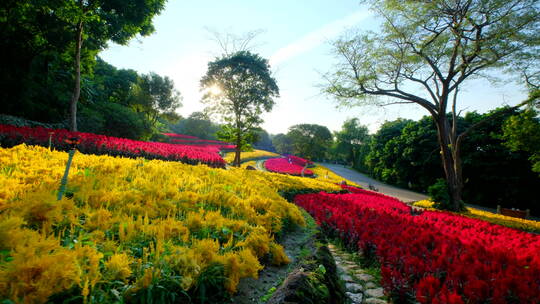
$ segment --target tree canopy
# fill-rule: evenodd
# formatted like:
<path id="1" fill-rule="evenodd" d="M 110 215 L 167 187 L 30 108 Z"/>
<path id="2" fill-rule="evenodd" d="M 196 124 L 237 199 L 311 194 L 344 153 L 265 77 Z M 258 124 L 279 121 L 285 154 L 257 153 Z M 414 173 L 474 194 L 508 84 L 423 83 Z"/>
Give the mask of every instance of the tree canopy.
<path id="1" fill-rule="evenodd" d="M 359 118 L 352 118 L 354 119 L 349 119 L 344 122 L 341 130 L 335 133 L 335 140 L 334 151 L 349 163 L 351 164 L 353 168 L 362 169 L 366 169 L 363 165 L 366 154 L 368 151 L 368 145 L 370 138 L 367 127 L 360 124 Z"/>
<path id="2" fill-rule="evenodd" d="M 41 113 L 49 113 L 54 116 L 65 115 L 70 104 L 71 128 L 76 130 L 76 105 L 86 80 L 84 76 L 90 74 L 98 51 L 104 49 L 110 40 L 123 45 L 136 35 L 147 35 L 153 32 L 152 18 L 161 12 L 164 6 L 165 0 L 149 0 L 125 2 L 108 0 L 28 1 L 17 1 L 7 0 L 0 3 L 0 27 L 2 31 L 2 48 L 5 52 L 0 61 L 3 67 L 1 74 L 2 92 L 2 100 L 9 100 L 8 112 L 15 112 L 14 107 L 24 106 L 35 119 Z M 52 110 L 47 108 L 52 102 L 54 106 Z M 63 105 L 66 110 L 57 110 Z M 73 93 L 68 95 L 70 86 Z M 31 109 L 36 105 L 36 110 Z"/>
<path id="3" fill-rule="evenodd" d="M 290 127 L 287 136 L 291 141 L 293 153 L 308 159 L 315 160 L 322 160 L 326 158 L 329 147 L 332 145 L 333 138 L 332 134 L 327 127 L 315 124 L 299 124 Z"/>
<path id="4" fill-rule="evenodd" d="M 379 32 L 345 36 L 334 43 L 334 47 L 338 60 L 335 71 L 326 74 L 327 84 L 325 91 L 335 97 L 342 104 L 349 106 L 371 104 L 383 106 L 398 103 L 415 104 L 425 109 L 435 121 L 442 161 L 450 197 L 447 207 L 456 210 L 461 208 L 463 187 L 461 153 L 461 144 L 469 131 L 458 132 L 457 119 L 459 115 L 458 98 L 460 87 L 471 79 L 484 76 L 486 72 L 495 69 L 507 69 L 523 63 L 523 58 L 537 58 L 540 38 L 538 28 L 540 21 L 539 7 L 536 0 L 436 1 L 418 1 L 370 0 L 371 7 L 383 18 L 382 26 Z"/>
<path id="5" fill-rule="evenodd" d="M 206 112 L 219 116 L 223 122 L 223 130 L 219 133 L 222 140 L 232 142 L 237 145 L 234 165 L 239 166 L 241 149 L 247 146 L 256 139 L 255 131 L 262 122 L 261 113 L 270 111 L 274 104 L 274 98 L 279 96 L 279 89 L 275 80 L 271 75 L 268 61 L 256 54 L 246 51 L 240 51 L 230 55 L 226 55 L 208 63 L 208 69 L 206 74 L 201 80 L 201 88 L 205 91 L 202 102 L 207 104 Z"/>

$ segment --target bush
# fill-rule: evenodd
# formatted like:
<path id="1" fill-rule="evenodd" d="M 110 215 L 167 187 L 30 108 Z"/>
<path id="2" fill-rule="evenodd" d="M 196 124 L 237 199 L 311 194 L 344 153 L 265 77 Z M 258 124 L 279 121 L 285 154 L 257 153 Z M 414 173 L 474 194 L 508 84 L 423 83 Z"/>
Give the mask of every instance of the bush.
<path id="1" fill-rule="evenodd" d="M 428 187 L 428 194 L 431 200 L 435 202 L 434 207 L 438 209 L 451 210 L 450 197 L 447 184 L 445 180 L 439 177 L 436 182 L 436 183 Z"/>

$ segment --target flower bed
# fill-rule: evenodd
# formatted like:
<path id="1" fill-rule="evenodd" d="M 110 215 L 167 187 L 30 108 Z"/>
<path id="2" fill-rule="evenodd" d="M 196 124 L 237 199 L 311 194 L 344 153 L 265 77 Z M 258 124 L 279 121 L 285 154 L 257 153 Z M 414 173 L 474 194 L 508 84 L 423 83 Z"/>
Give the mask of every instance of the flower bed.
<path id="1" fill-rule="evenodd" d="M 302 225 L 304 220 L 298 208 L 281 197 L 277 192 L 311 188 L 327 191 L 337 191 L 339 186 L 310 179 L 238 169 L 224 170 L 165 161 L 75 154 L 67 187 L 67 196 L 57 202 L 55 194 L 67 160 L 67 153 L 34 146 L 20 145 L 9 149 L 0 148 L 0 299 L 21 303 L 43 303 L 75 299 L 79 302 L 112 303 L 120 302 L 157 303 L 188 302 L 186 295 L 190 295 L 195 302 L 208 302 L 222 291 L 234 292 L 240 279 L 246 277 L 256 277 L 262 266 L 260 260 L 264 259 L 275 265 L 289 262 L 282 248 L 272 238 L 281 231 L 284 223 Z M 213 288 L 204 295 L 204 288 Z"/>
<path id="2" fill-rule="evenodd" d="M 284 158 L 285 157 L 292 163 L 299 166 L 304 167 L 307 163 L 309 167 L 309 165 L 313 165 L 313 162 L 310 161 L 294 155 L 288 154 L 284 154 Z"/>
<path id="3" fill-rule="evenodd" d="M 419 303 L 539 303 L 540 285 L 540 236 L 461 216 L 446 212 L 426 211 L 418 215 L 412 215 L 410 207 L 395 199 L 362 190 L 357 190 L 350 194 L 329 194 L 325 193 L 298 195 L 294 201 L 312 214 L 319 223 L 338 235 L 347 243 L 362 250 L 364 255 L 376 257 L 381 266 L 383 288 L 399 302 L 413 296 Z"/>
<path id="4" fill-rule="evenodd" d="M 298 176 L 302 174 L 303 167 L 293 163 L 290 163 L 287 158 L 272 158 L 274 159 L 269 159 L 265 161 L 265 168 L 269 171 L 278 173 L 294 175 Z M 306 169 L 304 172 L 304 176 L 313 176 L 313 171 Z"/>
<path id="5" fill-rule="evenodd" d="M 156 159 L 176 161 L 191 164 L 203 163 L 213 167 L 224 167 L 225 162 L 218 153 L 220 148 L 219 146 L 199 146 L 179 145 L 155 142 L 146 142 L 89 133 L 76 132 L 72 132 L 62 129 L 49 129 L 41 127 L 18 127 L 7 125 L 0 125 L 0 145 L 4 147 L 10 147 L 22 143 L 33 145 L 48 146 L 50 135 L 52 147 L 64 151 L 69 149 L 69 145 L 65 143 L 65 140 L 75 136 L 80 138 L 80 144 L 76 147 L 80 152 L 91 154 L 131 157 L 132 158 L 143 157 L 149 159 Z"/>

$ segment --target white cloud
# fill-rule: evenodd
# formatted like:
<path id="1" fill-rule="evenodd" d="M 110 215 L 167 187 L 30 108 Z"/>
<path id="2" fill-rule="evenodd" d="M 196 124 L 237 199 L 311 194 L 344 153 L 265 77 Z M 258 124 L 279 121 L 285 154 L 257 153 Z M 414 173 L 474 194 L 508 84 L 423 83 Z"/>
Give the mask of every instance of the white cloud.
<path id="1" fill-rule="evenodd" d="M 371 16 L 368 10 L 359 10 L 343 18 L 327 24 L 320 28 L 307 34 L 301 38 L 289 44 L 275 52 L 270 58 L 270 65 L 275 66 L 290 59 L 314 48 L 327 41 L 327 40 L 340 34 L 343 30 L 356 24 Z"/>

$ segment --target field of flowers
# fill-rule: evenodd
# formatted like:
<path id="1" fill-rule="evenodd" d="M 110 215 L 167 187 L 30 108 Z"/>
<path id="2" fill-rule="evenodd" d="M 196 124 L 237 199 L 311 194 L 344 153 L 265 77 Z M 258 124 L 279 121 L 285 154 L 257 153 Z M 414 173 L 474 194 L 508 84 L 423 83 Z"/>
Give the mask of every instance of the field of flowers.
<path id="1" fill-rule="evenodd" d="M 245 152 L 241 152 L 241 162 L 244 162 L 256 159 L 268 157 L 279 157 L 280 155 L 276 153 L 263 150 L 253 150 L 255 151 Z M 235 153 L 233 152 L 228 152 L 224 158 L 224 159 L 227 163 L 231 163 L 234 161 Z"/>
<path id="2" fill-rule="evenodd" d="M 166 301 L 188 301 L 184 298 L 218 293 L 220 289 L 233 293 L 242 277 L 256 277 L 264 260 L 274 264 L 283 264 L 289 262 L 282 247 L 272 239 L 288 225 L 303 225 L 304 220 L 298 208 L 281 197 L 277 192 L 310 189 L 335 192 L 341 188 L 331 183 L 296 177 L 238 169 L 227 170 L 154 160 L 75 154 L 65 197 L 57 202 L 55 193 L 67 159 L 67 153 L 49 150 L 38 146 L 19 145 L 12 148 L 0 148 L 0 299 L 31 303 L 60 300 L 89 301 L 96 303 L 125 302 L 135 301 L 143 303 Z"/>
<path id="3" fill-rule="evenodd" d="M 383 288 L 398 302 L 403 302 L 407 299 L 414 299 L 421 303 L 540 303 L 540 235 L 533 234 L 446 212 L 432 211 L 425 211 L 420 214 L 411 213 L 411 208 L 397 200 L 374 192 L 354 189 L 352 194 L 330 194 L 324 193 L 296 195 L 295 202 L 312 214 L 319 224 L 335 235 L 340 236 L 348 246 L 361 250 L 365 256 L 376 260 L 381 266 Z"/>
<path id="4" fill-rule="evenodd" d="M 77 148 L 83 153 L 92 154 L 118 156 L 128 157 L 132 158 L 143 157 L 147 159 L 155 159 L 177 161 L 190 164 L 194 164 L 203 163 L 213 167 L 224 167 L 225 163 L 219 154 L 220 149 L 219 145 L 196 146 L 184 145 L 178 145 L 166 143 L 139 141 L 81 132 L 72 132 L 62 129 L 49 129 L 41 127 L 19 127 L 8 125 L 0 125 L 0 146 L 5 147 L 11 147 L 22 143 L 47 147 L 49 146 L 49 139 L 52 148 L 66 151 L 71 147 L 64 141 L 72 137 L 77 137 L 81 140 Z"/>
<path id="5" fill-rule="evenodd" d="M 266 170 L 272 172 L 300 176 L 304 167 L 294 163 L 290 162 L 290 158 L 273 158 L 265 161 L 264 165 L 265 165 Z M 304 176 L 313 176 L 313 171 L 307 168 L 304 172 Z"/>

